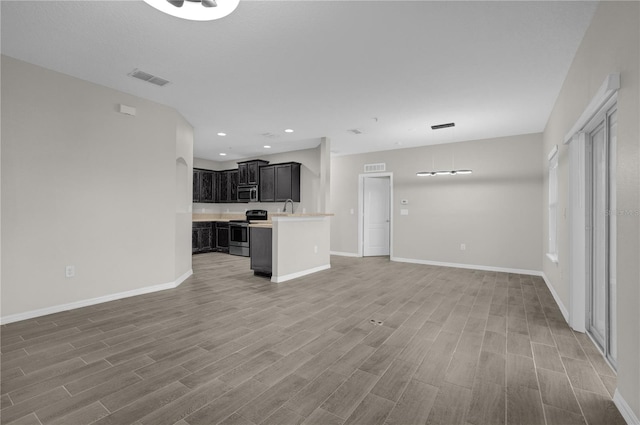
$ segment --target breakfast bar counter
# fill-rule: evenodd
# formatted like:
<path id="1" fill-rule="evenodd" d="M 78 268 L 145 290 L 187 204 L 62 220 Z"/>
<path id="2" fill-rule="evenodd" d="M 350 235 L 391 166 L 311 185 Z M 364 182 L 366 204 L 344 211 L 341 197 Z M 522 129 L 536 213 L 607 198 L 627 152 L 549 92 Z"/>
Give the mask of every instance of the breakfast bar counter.
<path id="1" fill-rule="evenodd" d="M 261 232 L 260 237 L 256 231 L 256 238 L 262 238 L 271 233 L 271 281 L 275 283 L 283 282 L 330 268 L 330 218 L 333 214 L 315 213 L 297 214 L 275 213 L 270 215 L 271 223 L 250 224 L 253 239 L 254 230 L 271 228 L 271 232 Z M 265 273 L 263 269 L 255 272 Z M 265 263 L 260 262 L 262 268 Z"/>

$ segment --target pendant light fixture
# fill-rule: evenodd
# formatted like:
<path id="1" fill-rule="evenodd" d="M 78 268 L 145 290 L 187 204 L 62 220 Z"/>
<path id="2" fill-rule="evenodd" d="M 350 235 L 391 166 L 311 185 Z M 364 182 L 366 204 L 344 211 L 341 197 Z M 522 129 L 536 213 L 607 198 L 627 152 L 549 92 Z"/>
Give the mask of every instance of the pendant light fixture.
<path id="1" fill-rule="evenodd" d="M 222 18 L 232 13 L 238 6 L 240 0 L 144 0 L 144 2 L 158 10 L 170 15 L 187 20 L 200 21 L 208 21 Z"/>
<path id="2" fill-rule="evenodd" d="M 463 170 L 440 171 L 427 171 L 417 172 L 416 175 L 422 177 L 426 176 L 447 175 L 468 174 L 472 174 L 472 170 L 466 169 L 461 169 Z"/>
<path id="3" fill-rule="evenodd" d="M 471 174 L 473 170 L 467 169 L 455 169 L 455 156 L 452 150 L 452 170 L 430 171 L 425 171 L 417 172 L 416 175 L 420 177 L 424 177 L 442 175 L 450 175 L 467 174 Z M 444 124 L 439 127 L 452 127 L 453 123 L 449 124 Z M 432 157 L 432 168 L 436 168 L 434 166 L 434 158 Z"/>

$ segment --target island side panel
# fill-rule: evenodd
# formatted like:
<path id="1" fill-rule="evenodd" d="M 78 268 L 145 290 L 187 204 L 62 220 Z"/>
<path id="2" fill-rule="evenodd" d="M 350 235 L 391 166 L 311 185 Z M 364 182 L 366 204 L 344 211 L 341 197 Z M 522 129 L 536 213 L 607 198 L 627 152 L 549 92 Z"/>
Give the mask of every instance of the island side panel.
<path id="1" fill-rule="evenodd" d="M 273 217 L 272 247 L 272 282 L 282 282 L 312 273 L 330 268 L 330 219 L 327 215 L 319 217 Z"/>

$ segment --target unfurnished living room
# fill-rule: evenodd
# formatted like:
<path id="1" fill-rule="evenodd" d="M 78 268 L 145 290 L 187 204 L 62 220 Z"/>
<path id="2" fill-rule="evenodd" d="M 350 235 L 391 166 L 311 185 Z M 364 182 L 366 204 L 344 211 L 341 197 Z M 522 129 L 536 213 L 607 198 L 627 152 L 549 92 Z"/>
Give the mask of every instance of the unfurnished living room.
<path id="1" fill-rule="evenodd" d="M 640 1 L 466 1 L 196 0 L 60 1 L 0 0 L 1 37 L 0 264 L 0 425 L 270 425 L 414 425 L 423 424 L 640 425 Z"/>

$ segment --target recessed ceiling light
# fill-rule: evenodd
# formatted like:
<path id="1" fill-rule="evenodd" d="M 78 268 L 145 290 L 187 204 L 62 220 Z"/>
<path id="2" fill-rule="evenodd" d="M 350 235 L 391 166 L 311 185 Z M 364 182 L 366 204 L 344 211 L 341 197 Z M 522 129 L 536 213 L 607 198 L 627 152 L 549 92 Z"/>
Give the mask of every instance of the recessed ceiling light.
<path id="1" fill-rule="evenodd" d="M 272 147 L 269 145 L 264 145 L 265 150 L 266 149 L 270 149 Z"/>
<path id="2" fill-rule="evenodd" d="M 222 156 L 226 156 L 228 154 L 224 153 L 221 153 L 218 155 Z"/>
<path id="3" fill-rule="evenodd" d="M 226 136 L 227 134 L 223 132 L 220 132 L 216 134 L 219 136 Z"/>
<path id="4" fill-rule="evenodd" d="M 292 129 L 285 129 L 284 131 L 287 133 L 292 133 L 295 131 Z"/>

